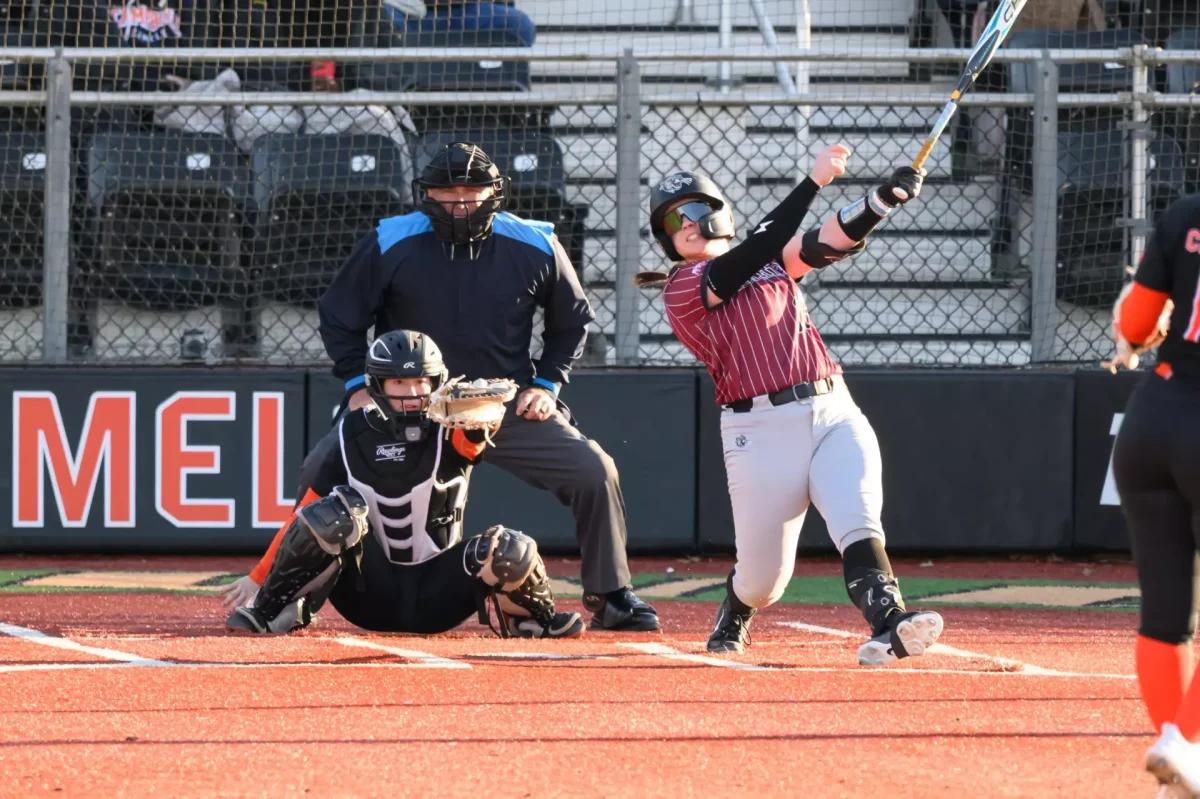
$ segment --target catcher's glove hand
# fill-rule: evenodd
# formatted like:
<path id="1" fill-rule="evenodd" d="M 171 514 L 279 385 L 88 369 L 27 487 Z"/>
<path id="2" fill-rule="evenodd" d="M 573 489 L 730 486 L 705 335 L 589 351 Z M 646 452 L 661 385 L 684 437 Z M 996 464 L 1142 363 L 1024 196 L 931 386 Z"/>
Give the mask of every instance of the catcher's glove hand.
<path id="1" fill-rule="evenodd" d="M 1165 340 L 1169 326 L 1170 318 L 1174 308 L 1172 301 L 1168 299 L 1158 320 L 1154 332 L 1146 342 L 1135 346 L 1122 335 L 1120 328 L 1121 306 L 1132 289 L 1132 283 L 1127 283 L 1121 292 L 1113 308 L 1113 335 L 1115 343 L 1116 355 L 1110 360 L 1101 362 L 1102 367 L 1109 369 L 1115 375 L 1121 366 L 1131 370 L 1137 370 L 1141 354 L 1158 346 Z"/>
<path id="2" fill-rule="evenodd" d="M 467 383 L 460 377 L 447 381 L 430 396 L 429 415 L 431 420 L 448 428 L 473 429 L 491 431 L 502 422 L 505 412 L 505 405 L 515 397 L 518 385 L 513 381 L 506 379 L 480 379 Z"/>

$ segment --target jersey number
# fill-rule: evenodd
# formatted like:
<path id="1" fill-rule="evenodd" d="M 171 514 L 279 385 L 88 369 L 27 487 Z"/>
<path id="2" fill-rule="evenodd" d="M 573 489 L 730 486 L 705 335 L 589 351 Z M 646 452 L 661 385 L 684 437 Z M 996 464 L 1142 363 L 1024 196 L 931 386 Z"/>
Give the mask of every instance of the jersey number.
<path id="1" fill-rule="evenodd" d="M 1200 278 L 1198 278 L 1197 286 L 1193 298 L 1188 324 L 1183 336 L 1184 340 L 1193 343 L 1200 342 Z M 1200 229 L 1191 229 L 1188 233 L 1185 246 L 1186 250 L 1191 253 L 1200 253 Z"/>

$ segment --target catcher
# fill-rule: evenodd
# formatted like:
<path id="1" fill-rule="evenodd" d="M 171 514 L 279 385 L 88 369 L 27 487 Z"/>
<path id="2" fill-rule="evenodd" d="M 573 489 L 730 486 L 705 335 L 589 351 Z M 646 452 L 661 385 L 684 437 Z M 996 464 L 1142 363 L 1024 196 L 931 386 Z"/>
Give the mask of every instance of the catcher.
<path id="1" fill-rule="evenodd" d="M 488 598 L 495 607 L 500 637 L 576 637 L 585 629 L 579 613 L 557 612 L 543 563 L 532 537 L 497 526 L 464 541 L 462 523 L 470 474 L 504 416 L 505 404 L 515 396 L 516 384 L 508 380 L 464 382 L 449 379 L 439 348 L 427 335 L 402 330 L 390 332 L 373 341 L 366 363 L 366 386 L 374 403 L 342 418 L 337 434 L 308 459 L 301 475 L 299 506 L 253 571 L 225 589 L 225 605 L 235 607 L 226 624 L 229 629 L 257 633 L 287 633 L 307 626 L 326 599 L 351 623 L 367 630 L 429 634 L 451 630 L 475 612 L 492 627 Z"/>

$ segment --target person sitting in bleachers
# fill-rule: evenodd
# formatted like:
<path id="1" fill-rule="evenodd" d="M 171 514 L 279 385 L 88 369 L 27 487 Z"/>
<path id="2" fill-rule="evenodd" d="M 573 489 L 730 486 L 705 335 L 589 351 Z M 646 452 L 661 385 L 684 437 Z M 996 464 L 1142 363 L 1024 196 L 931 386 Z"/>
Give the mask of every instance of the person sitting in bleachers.
<path id="1" fill-rule="evenodd" d="M 473 2 L 469 0 L 430 0 L 425 3 L 426 13 L 419 17 L 415 14 L 407 14 L 390 3 L 384 9 L 397 26 L 403 26 L 409 36 L 436 33 L 459 32 L 476 33 L 490 31 L 498 35 L 495 45 L 501 45 L 514 38 L 519 41 L 521 46 L 533 46 L 536 36 L 536 27 L 532 19 L 510 2 Z M 405 5 L 418 4 L 421 0 L 403 0 Z"/>

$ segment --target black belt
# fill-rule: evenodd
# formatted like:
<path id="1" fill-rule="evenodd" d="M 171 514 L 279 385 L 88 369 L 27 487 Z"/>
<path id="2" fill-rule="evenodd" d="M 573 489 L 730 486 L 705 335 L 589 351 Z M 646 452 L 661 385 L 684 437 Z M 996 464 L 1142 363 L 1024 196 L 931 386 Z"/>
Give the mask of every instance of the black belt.
<path id="1" fill-rule="evenodd" d="M 784 404 L 830 393 L 835 387 L 834 378 L 830 377 L 812 382 L 800 384 L 766 395 L 772 406 L 779 406 Z M 736 413 L 745 413 L 751 411 L 753 407 L 754 398 L 747 398 L 730 403 L 725 406 Z"/>

